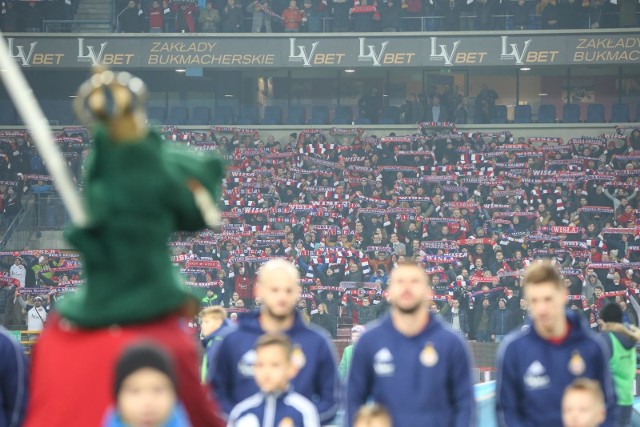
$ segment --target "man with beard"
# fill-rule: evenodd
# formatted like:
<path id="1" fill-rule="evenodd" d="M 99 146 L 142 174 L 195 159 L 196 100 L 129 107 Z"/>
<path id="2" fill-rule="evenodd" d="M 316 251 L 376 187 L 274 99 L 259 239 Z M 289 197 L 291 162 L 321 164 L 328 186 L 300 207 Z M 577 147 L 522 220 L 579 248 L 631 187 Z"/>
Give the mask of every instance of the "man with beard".
<path id="1" fill-rule="evenodd" d="M 299 372 L 291 382 L 295 390 L 312 401 L 318 410 L 322 422 L 327 422 L 335 416 L 337 410 L 339 385 L 335 352 L 324 331 L 317 327 L 305 324 L 296 309 L 296 304 L 301 290 L 298 271 L 292 264 L 282 259 L 275 259 L 264 264 L 258 272 L 255 293 L 263 302 L 260 310 L 239 318 L 238 327 L 228 333 L 223 339 L 210 359 L 208 380 L 223 410 L 227 415 L 237 403 L 259 392 L 254 379 L 253 365 L 255 360 L 255 343 L 262 334 L 279 332 L 286 334 L 293 344 L 293 360 Z"/>
<path id="2" fill-rule="evenodd" d="M 428 306 L 433 295 L 430 279 L 418 263 L 402 262 L 392 271 L 388 293 L 392 308 L 390 314 L 366 332 L 355 347 L 347 384 L 347 425 L 351 427 L 358 408 L 371 400 L 388 408 L 395 426 L 433 425 L 464 426 L 475 425 L 473 383 L 471 371 L 472 361 L 466 344 L 461 336 L 445 326 L 443 321 L 429 313 Z"/>

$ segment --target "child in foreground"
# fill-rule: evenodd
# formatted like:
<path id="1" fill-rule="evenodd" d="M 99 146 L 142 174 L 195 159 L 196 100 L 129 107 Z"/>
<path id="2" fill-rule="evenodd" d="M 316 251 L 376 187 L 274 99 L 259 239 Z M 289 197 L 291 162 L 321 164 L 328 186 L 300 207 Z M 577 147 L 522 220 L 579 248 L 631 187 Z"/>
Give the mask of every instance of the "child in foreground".
<path id="1" fill-rule="evenodd" d="M 205 384 L 208 374 L 209 360 L 213 353 L 214 349 L 216 343 L 221 341 L 227 325 L 226 320 L 226 312 L 224 308 L 219 306 L 205 307 L 199 314 L 201 325 L 201 341 L 204 348 L 204 353 L 201 368 L 201 381 Z"/>
<path id="2" fill-rule="evenodd" d="M 354 420 L 354 427 L 393 427 L 391 417 L 385 408 L 377 404 L 369 405 L 362 406 L 356 414 Z"/>
<path id="3" fill-rule="evenodd" d="M 320 427 L 319 416 L 315 407 L 308 399 L 292 390 L 289 383 L 295 376 L 297 372 L 296 365 L 292 362 L 293 347 L 290 341 L 284 334 L 268 333 L 259 338 L 255 347 L 256 357 L 254 367 L 254 376 L 260 391 L 237 404 L 230 413 L 228 421 L 228 427 L 252 427 L 265 426 L 288 427 Z"/>
<path id="4" fill-rule="evenodd" d="M 114 390 L 115 394 L 116 408 L 109 413 L 104 423 L 104 427 L 190 427 L 190 423 L 184 410 L 177 400 L 177 387 L 176 378 L 171 360 L 162 350 L 151 344 L 139 344 L 127 348 L 118 361 L 116 368 Z"/>
<path id="5" fill-rule="evenodd" d="M 597 427 L 604 423 L 606 416 L 606 408 L 604 400 L 604 395 L 598 382 L 584 378 L 578 378 L 565 389 L 562 401 L 562 417 L 564 427 Z"/>

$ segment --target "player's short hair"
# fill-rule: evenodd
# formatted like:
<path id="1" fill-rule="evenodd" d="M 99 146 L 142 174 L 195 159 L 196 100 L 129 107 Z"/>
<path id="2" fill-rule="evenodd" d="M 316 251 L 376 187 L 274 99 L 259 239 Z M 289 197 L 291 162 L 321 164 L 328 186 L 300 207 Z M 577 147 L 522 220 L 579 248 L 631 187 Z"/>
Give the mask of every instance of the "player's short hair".
<path id="1" fill-rule="evenodd" d="M 201 310 L 199 314 L 200 319 L 201 318 L 210 316 L 219 320 L 223 320 L 227 317 L 227 313 L 225 309 L 223 307 L 219 306 L 210 306 L 212 307 L 207 307 Z"/>
<path id="2" fill-rule="evenodd" d="M 559 289 L 564 288 L 562 275 L 558 269 L 548 261 L 539 261 L 530 265 L 525 271 L 523 282 L 523 287 L 545 283 L 552 283 Z"/>
<path id="3" fill-rule="evenodd" d="M 382 422 L 386 425 L 390 427 L 392 426 L 392 422 L 391 417 L 388 411 L 382 406 L 378 404 L 372 404 L 368 405 L 361 406 L 356 414 L 353 421 L 354 425 L 358 424 L 358 426 L 370 426 L 373 420 L 378 420 Z"/>
<path id="4" fill-rule="evenodd" d="M 257 283 L 260 283 L 262 278 L 265 273 L 272 271 L 278 271 L 284 274 L 289 275 L 297 284 L 300 279 L 300 274 L 297 268 L 290 262 L 283 258 L 276 258 L 266 262 L 261 266 L 257 272 Z"/>
<path id="5" fill-rule="evenodd" d="M 287 356 L 288 360 L 291 356 L 293 351 L 293 346 L 290 340 L 285 334 L 281 333 L 267 333 L 261 336 L 260 336 L 256 343 L 255 348 L 257 350 L 266 347 L 272 346 L 276 346 L 282 348 Z"/>
<path id="6" fill-rule="evenodd" d="M 405 259 L 404 261 L 398 262 L 396 268 L 391 269 L 390 278 L 392 278 L 395 272 L 402 267 L 413 267 L 421 270 L 426 278 L 427 284 L 431 286 L 431 278 L 429 274 L 427 274 L 424 268 L 421 264 L 416 261 L 412 259 Z"/>
<path id="7" fill-rule="evenodd" d="M 604 394 L 600 385 L 597 381 L 591 379 L 583 378 L 578 378 L 565 388 L 563 395 L 563 398 L 569 393 L 573 391 L 581 391 L 586 392 L 592 395 L 599 405 L 604 406 L 605 404 L 605 399 Z"/>

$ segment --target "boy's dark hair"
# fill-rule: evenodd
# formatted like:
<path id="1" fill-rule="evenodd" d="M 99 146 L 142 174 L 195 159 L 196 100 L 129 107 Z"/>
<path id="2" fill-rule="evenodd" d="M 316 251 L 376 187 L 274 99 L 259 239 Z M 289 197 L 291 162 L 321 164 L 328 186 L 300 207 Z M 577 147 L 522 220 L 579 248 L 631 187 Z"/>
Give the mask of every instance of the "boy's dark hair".
<path id="1" fill-rule="evenodd" d="M 601 309 L 600 314 L 600 319 L 605 322 L 622 323 L 623 315 L 622 309 L 617 303 L 613 302 L 609 302 Z"/>
<path id="2" fill-rule="evenodd" d="M 118 360 L 116 365 L 114 387 L 114 393 L 117 398 L 123 383 L 128 376 L 141 369 L 146 368 L 150 368 L 165 374 L 171 381 L 175 390 L 177 391 L 177 379 L 174 370 L 173 363 L 169 355 L 159 347 L 152 343 L 143 343 L 130 346 L 124 350 Z"/>
<path id="3" fill-rule="evenodd" d="M 255 347 L 256 350 L 266 347 L 271 346 L 277 346 L 281 347 L 286 352 L 287 358 L 291 357 L 293 351 L 293 347 L 291 342 L 287 336 L 281 333 L 268 333 L 261 336 L 257 341 Z"/>

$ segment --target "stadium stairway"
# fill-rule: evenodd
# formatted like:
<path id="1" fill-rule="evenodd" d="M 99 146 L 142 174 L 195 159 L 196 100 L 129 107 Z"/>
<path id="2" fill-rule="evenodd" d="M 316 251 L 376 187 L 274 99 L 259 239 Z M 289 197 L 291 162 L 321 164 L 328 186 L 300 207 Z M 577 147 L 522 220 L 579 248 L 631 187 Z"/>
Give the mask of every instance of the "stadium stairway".
<path id="1" fill-rule="evenodd" d="M 96 20 L 111 21 L 112 15 L 111 2 L 103 0 L 82 0 L 79 4 L 77 13 L 74 19 L 77 21 L 86 20 Z M 110 33 L 111 31 L 110 24 L 93 24 L 84 26 L 82 32 L 93 33 Z"/>

